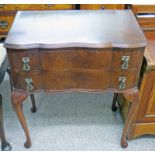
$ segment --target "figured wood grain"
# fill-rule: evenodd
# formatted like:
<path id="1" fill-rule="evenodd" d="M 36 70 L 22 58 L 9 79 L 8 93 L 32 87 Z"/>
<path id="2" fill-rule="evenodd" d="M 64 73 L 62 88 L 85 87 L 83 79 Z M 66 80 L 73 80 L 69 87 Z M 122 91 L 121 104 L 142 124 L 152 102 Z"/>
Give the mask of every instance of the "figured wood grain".
<path id="1" fill-rule="evenodd" d="M 27 10 L 59 10 L 64 9 L 62 10 L 69 9 L 73 9 L 74 7 L 74 5 L 72 4 L 3 4 L 2 6 L 1 4 L 0 11 L 12 11 Z"/>
<path id="2" fill-rule="evenodd" d="M 126 90 L 134 88 L 137 86 L 140 68 L 142 61 L 144 48 L 127 49 L 111 48 L 100 49 L 84 48 L 66 48 L 64 49 L 27 49 L 23 50 L 15 49 L 9 49 L 7 50 L 12 73 L 14 78 L 14 88 L 26 90 L 26 85 L 25 78 L 32 78 L 34 87 L 34 91 L 43 90 L 70 90 L 68 89 L 98 90 L 103 91 L 107 89 L 114 91 L 119 90 L 119 77 L 126 77 Z M 122 56 L 130 56 L 129 64 L 129 68 L 126 70 L 121 70 L 122 60 Z M 26 72 L 22 69 L 23 65 L 22 60 L 23 57 L 28 57 L 30 60 L 29 64 L 31 67 L 30 71 Z M 139 61 L 136 60 L 139 59 Z"/>
<path id="3" fill-rule="evenodd" d="M 101 48 L 115 47 L 126 48 L 130 48 L 143 47 L 147 44 L 144 36 L 134 16 L 130 10 L 116 10 L 118 11 L 110 10 L 99 11 L 77 10 L 68 10 L 66 11 L 19 11 L 7 38 L 5 41 L 5 47 L 15 49 L 41 48 L 57 48 L 78 47 Z M 129 24 L 123 24 L 127 22 Z M 115 25 L 115 28 L 112 26 Z"/>
<path id="4" fill-rule="evenodd" d="M 135 14 L 140 13 L 155 13 L 155 5 L 146 5 L 142 4 L 144 5 L 139 5 L 131 4 L 131 6 L 130 7 Z"/>
<path id="5" fill-rule="evenodd" d="M 124 4 L 80 4 L 80 9 L 83 10 L 95 10 L 104 9 L 102 10 L 107 9 L 124 9 Z"/>

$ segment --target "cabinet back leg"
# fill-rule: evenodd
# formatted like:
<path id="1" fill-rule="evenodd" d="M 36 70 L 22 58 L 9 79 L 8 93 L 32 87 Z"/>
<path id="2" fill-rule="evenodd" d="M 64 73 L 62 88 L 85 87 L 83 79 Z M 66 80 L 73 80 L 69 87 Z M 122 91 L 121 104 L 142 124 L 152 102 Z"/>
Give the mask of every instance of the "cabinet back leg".
<path id="1" fill-rule="evenodd" d="M 32 104 L 31 112 L 34 113 L 36 112 L 36 104 L 34 94 L 30 94 L 30 96 Z"/>

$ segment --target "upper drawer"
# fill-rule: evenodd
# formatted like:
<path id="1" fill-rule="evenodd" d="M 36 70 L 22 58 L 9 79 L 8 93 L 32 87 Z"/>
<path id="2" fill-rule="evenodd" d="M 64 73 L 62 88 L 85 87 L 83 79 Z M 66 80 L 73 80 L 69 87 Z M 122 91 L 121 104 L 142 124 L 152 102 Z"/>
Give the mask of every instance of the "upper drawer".
<path id="1" fill-rule="evenodd" d="M 0 34 L 6 34 L 9 30 L 12 24 L 14 19 L 14 15 L 0 15 Z"/>
<path id="2" fill-rule="evenodd" d="M 131 10 L 136 14 L 141 13 L 155 13 L 155 5 L 127 5 L 130 6 Z"/>
<path id="3" fill-rule="evenodd" d="M 70 4 L 0 4 L 0 11 L 10 11 L 25 10 L 59 10 L 70 9 L 74 9 L 74 5 Z"/>
<path id="4" fill-rule="evenodd" d="M 12 51 L 11 49 L 7 49 L 9 60 L 10 65 L 11 67 L 11 71 L 18 73 L 17 72 L 29 73 L 37 71 L 40 71 L 41 69 L 39 58 L 39 54 L 38 50 L 34 49 L 33 49 L 32 53 L 30 50 L 16 50 Z"/>
<path id="5" fill-rule="evenodd" d="M 50 71 L 57 70 L 76 69 L 83 69 L 102 70 L 108 70 L 110 69 L 111 61 L 111 57 L 112 53 L 111 49 L 94 49 L 80 48 L 78 49 L 71 48 L 67 49 L 62 49 L 46 50 L 40 51 L 41 56 L 42 60 L 41 58 L 42 69 Z"/>
<path id="6" fill-rule="evenodd" d="M 137 70 L 139 72 L 143 58 L 144 50 L 144 48 L 128 49 L 124 49 L 114 48 L 112 54 L 112 60 L 111 71 L 114 72 L 120 72 L 120 73 L 125 71 L 128 72 L 130 70 Z"/>
<path id="7" fill-rule="evenodd" d="M 80 7 L 80 9 L 85 10 L 92 10 L 107 9 L 124 9 L 124 4 L 81 4 Z"/>
<path id="8" fill-rule="evenodd" d="M 141 30 L 155 30 L 155 14 L 151 16 L 147 15 L 138 15 L 137 17 L 138 23 L 139 23 L 141 28 L 143 29 Z"/>

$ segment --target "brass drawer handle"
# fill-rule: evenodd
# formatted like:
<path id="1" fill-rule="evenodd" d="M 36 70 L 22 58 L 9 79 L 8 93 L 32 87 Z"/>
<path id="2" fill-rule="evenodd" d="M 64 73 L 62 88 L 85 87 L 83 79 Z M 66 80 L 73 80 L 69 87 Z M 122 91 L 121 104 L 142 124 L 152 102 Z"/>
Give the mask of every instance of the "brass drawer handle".
<path id="1" fill-rule="evenodd" d="M 22 57 L 22 64 L 23 62 L 22 70 L 27 72 L 31 70 L 31 66 L 29 64 L 30 61 L 29 57 Z"/>
<path id="2" fill-rule="evenodd" d="M 26 86 L 26 90 L 29 91 L 33 91 L 34 89 L 32 78 L 25 78 Z"/>
<path id="3" fill-rule="evenodd" d="M 129 64 L 130 56 L 122 56 L 121 61 L 122 59 L 121 69 L 126 70 L 129 68 Z"/>
<path id="4" fill-rule="evenodd" d="M 55 5 L 53 4 L 46 4 L 47 7 L 53 7 Z"/>
<path id="5" fill-rule="evenodd" d="M 0 4 L 0 8 L 4 8 L 5 4 Z"/>
<path id="6" fill-rule="evenodd" d="M 7 28 L 9 24 L 8 21 L 2 21 L 4 20 L 0 21 L 0 28 L 5 29 Z"/>
<path id="7" fill-rule="evenodd" d="M 119 89 L 125 89 L 126 87 L 126 77 L 119 77 Z"/>
<path id="8" fill-rule="evenodd" d="M 100 9 L 103 10 L 105 9 L 105 6 L 101 6 Z"/>

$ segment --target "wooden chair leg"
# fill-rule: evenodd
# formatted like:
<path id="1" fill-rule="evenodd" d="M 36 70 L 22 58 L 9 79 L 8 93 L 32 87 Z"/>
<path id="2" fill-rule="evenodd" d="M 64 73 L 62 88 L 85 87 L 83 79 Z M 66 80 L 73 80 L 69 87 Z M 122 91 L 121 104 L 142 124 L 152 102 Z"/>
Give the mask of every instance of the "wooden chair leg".
<path id="1" fill-rule="evenodd" d="M 9 151 L 13 148 L 11 146 L 7 141 L 5 136 L 4 127 L 3 120 L 2 105 L 2 96 L 0 93 L 0 137 L 2 145 L 1 144 L 2 151 Z"/>
<path id="2" fill-rule="evenodd" d="M 22 106 L 22 102 L 27 98 L 28 94 L 24 92 L 18 92 L 14 90 L 12 90 L 11 95 L 11 102 L 15 111 L 20 122 L 22 127 L 24 130 L 26 137 L 26 141 L 24 145 L 26 148 L 30 148 L 31 146 L 31 140 L 29 132 L 27 125 L 26 120 L 23 113 Z"/>
<path id="3" fill-rule="evenodd" d="M 31 112 L 34 113 L 36 112 L 36 106 L 34 94 L 30 94 L 30 96 L 32 104 Z"/>
<path id="4" fill-rule="evenodd" d="M 116 104 L 117 103 L 118 93 L 114 93 L 113 101 L 112 104 L 111 108 L 113 112 L 117 111 L 118 108 Z"/>
<path id="5" fill-rule="evenodd" d="M 121 140 L 121 145 L 124 149 L 125 148 L 128 146 L 127 139 L 127 135 L 133 121 L 138 107 L 139 99 L 138 95 L 139 91 L 137 89 L 137 92 L 131 93 L 125 93 L 123 94 L 125 98 L 132 102 L 132 104 L 129 110 L 127 117 L 125 121 L 125 125 L 124 126 L 122 135 Z"/>

